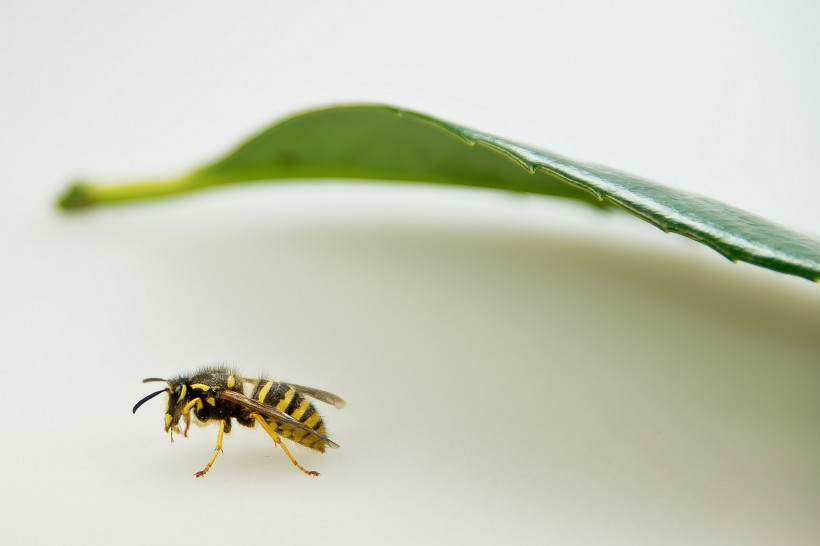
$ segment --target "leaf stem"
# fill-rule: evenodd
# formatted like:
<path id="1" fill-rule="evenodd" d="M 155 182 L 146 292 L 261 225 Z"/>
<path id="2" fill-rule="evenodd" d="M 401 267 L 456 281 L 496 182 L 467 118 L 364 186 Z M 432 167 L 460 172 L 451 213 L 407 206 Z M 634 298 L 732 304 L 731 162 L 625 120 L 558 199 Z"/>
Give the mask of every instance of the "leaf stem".
<path id="1" fill-rule="evenodd" d="M 188 192 L 203 187 L 203 183 L 193 183 L 186 177 L 177 179 L 133 182 L 115 185 L 103 185 L 85 181 L 79 181 L 72 183 L 58 199 L 57 204 L 59 208 L 66 210 L 81 209 L 100 203 L 109 202 L 113 203 L 165 197 Z"/>

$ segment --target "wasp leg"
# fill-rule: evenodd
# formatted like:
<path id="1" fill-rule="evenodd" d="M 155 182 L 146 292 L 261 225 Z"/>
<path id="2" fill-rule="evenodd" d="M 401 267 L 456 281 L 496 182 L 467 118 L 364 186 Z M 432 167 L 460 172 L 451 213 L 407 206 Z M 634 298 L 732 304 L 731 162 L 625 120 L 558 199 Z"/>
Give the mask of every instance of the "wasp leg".
<path id="1" fill-rule="evenodd" d="M 201 398 L 195 398 L 186 404 L 182 410 L 181 414 L 187 414 L 195 407 L 200 411 L 203 407 L 203 403 Z"/>
<path id="2" fill-rule="evenodd" d="M 203 406 L 201 398 L 195 398 L 185 405 L 182 411 L 184 420 L 186 425 L 183 436 L 187 437 L 190 426 L 191 419 L 190 418 L 190 412 L 195 406 L 197 410 L 201 410 Z M 179 435 L 180 431 L 178 426 L 174 425 L 173 431 L 174 429 Z M 173 433 L 171 436 L 171 440 L 173 443 Z"/>
<path id="3" fill-rule="evenodd" d="M 204 468 L 200 471 L 195 474 L 196 477 L 202 477 L 208 472 L 215 461 L 218 455 L 222 450 L 222 443 L 226 424 L 225 420 L 221 420 L 219 426 L 219 430 L 217 438 L 216 446 L 213 454 L 211 458 Z"/>
<path id="4" fill-rule="evenodd" d="M 183 433 L 184 437 L 187 437 L 191 422 L 191 420 L 190 413 L 185 413 L 183 416 L 186 425 Z"/>
<path id="5" fill-rule="evenodd" d="M 315 471 L 309 471 L 301 465 L 291 453 L 278 434 L 274 431 L 263 417 L 256 413 L 251 413 L 250 416 L 260 424 L 277 445 L 281 447 L 292 463 L 304 473 L 311 476 L 317 476 L 320 474 Z"/>

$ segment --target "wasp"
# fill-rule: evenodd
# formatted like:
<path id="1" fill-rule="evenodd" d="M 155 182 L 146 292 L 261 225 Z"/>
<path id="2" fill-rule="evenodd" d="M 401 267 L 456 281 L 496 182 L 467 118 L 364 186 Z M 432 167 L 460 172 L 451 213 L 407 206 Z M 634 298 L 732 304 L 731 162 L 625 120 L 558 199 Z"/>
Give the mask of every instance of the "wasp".
<path id="1" fill-rule="evenodd" d="M 324 453 L 326 448 L 339 448 L 338 444 L 329 439 L 323 419 L 308 397 L 330 404 L 339 409 L 347 404 L 339 397 L 326 391 L 285 382 L 279 382 L 263 377 L 252 379 L 242 377 L 236 370 L 226 367 L 207 367 L 191 375 L 181 375 L 173 379 L 145 378 L 142 383 L 157 382 L 166 382 L 166 387 L 150 394 L 138 401 L 133 408 L 133 414 L 146 402 L 163 393 L 168 394 L 164 419 L 164 431 L 169 434 L 172 442 L 174 433 L 180 434 L 179 421 L 183 420 L 185 424 L 183 435 L 187 437 L 191 422 L 191 413 L 200 423 L 217 422 L 219 426 L 214 453 L 204 468 L 196 473 L 195 477 L 202 477 L 210 470 L 222 448 L 224 434 L 230 432 L 233 419 L 242 426 L 253 427 L 258 423 L 284 452 L 295 466 L 307 475 L 318 476 L 319 472 L 308 470 L 299 463 L 281 439 L 285 438 L 306 447 Z"/>

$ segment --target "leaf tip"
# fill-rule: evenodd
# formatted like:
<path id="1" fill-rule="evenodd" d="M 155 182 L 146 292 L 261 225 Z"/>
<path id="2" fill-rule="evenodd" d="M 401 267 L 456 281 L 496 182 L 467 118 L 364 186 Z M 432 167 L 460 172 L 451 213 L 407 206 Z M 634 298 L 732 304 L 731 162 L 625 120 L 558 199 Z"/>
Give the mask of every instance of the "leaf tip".
<path id="1" fill-rule="evenodd" d="M 57 205 L 60 209 L 69 210 L 84 208 L 91 205 L 93 202 L 89 186 L 81 182 L 75 182 L 58 198 Z"/>

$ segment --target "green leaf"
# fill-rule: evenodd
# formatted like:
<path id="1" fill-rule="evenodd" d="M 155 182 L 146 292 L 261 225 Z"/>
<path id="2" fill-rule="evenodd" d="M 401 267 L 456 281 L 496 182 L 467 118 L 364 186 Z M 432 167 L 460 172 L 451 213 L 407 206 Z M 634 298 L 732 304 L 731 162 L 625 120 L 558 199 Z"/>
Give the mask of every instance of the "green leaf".
<path id="1" fill-rule="evenodd" d="M 209 187 L 240 182 L 328 178 L 371 179 L 465 185 L 574 198 L 600 207 L 614 206 L 628 211 L 667 232 L 677 233 L 705 244 L 731 260 L 742 261 L 820 282 L 820 242 L 718 201 L 674 189 L 608 168 L 576 161 L 415 112 L 379 105 L 350 105 L 311 111 L 283 120 L 249 140 L 223 158 L 179 178 L 162 181 L 103 186 L 82 182 L 72 185 L 58 203 L 64 210 L 101 203 L 130 201 L 174 195 Z"/>

